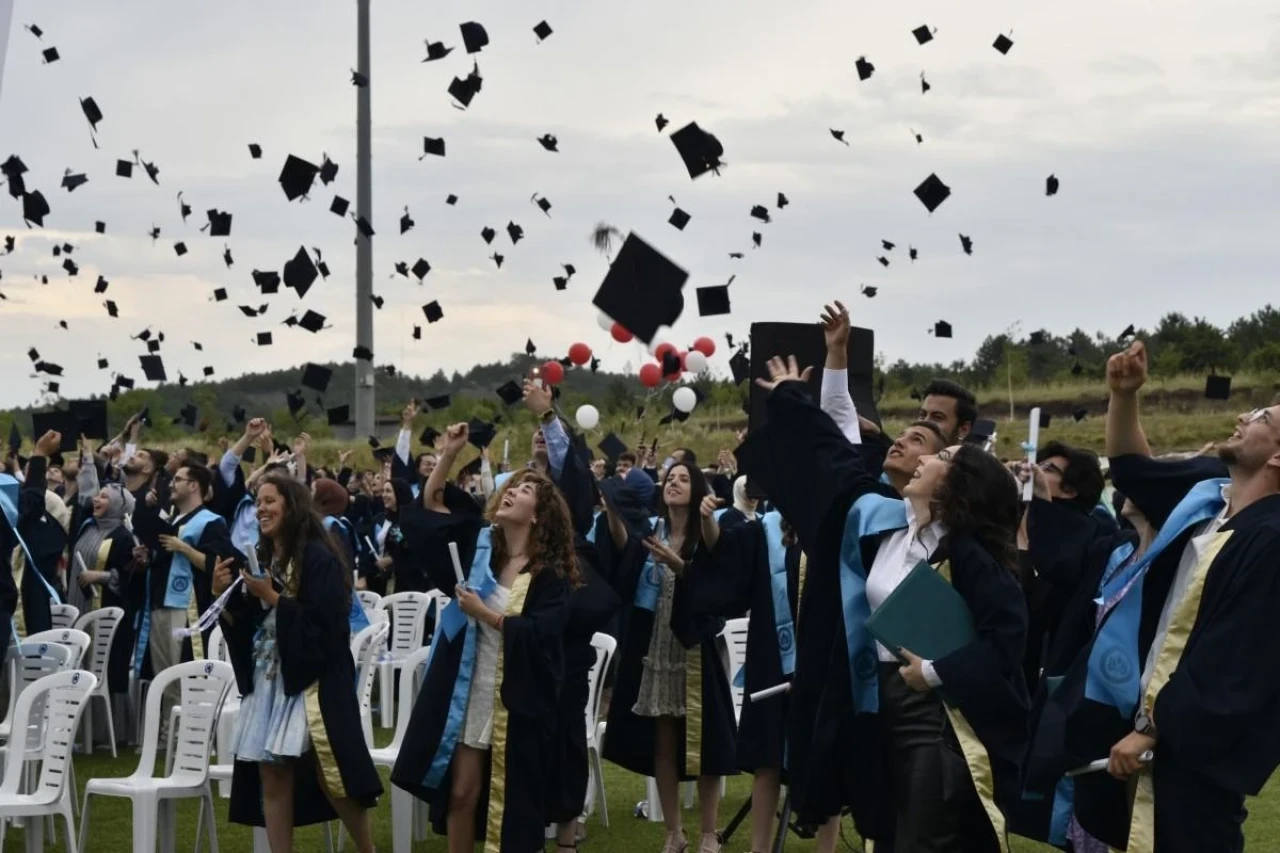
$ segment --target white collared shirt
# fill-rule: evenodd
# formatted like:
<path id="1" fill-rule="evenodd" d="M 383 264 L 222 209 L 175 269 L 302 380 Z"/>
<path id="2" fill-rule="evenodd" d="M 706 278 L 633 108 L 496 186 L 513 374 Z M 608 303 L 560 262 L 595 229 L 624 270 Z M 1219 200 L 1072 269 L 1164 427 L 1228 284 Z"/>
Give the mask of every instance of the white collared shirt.
<path id="1" fill-rule="evenodd" d="M 860 426 L 856 409 L 848 387 L 848 369 L 839 370 L 824 368 L 821 379 L 820 408 L 830 416 L 847 439 L 853 444 L 861 444 Z"/>
<path id="2" fill-rule="evenodd" d="M 906 529 L 895 531 L 882 540 L 868 575 L 865 593 L 871 612 L 876 611 L 919 562 L 928 560 L 937 548 L 946 531 L 940 523 L 935 521 L 922 528 L 918 528 L 911 502 L 905 502 L 908 525 Z M 878 659 L 883 662 L 895 662 L 897 657 L 877 641 Z"/>

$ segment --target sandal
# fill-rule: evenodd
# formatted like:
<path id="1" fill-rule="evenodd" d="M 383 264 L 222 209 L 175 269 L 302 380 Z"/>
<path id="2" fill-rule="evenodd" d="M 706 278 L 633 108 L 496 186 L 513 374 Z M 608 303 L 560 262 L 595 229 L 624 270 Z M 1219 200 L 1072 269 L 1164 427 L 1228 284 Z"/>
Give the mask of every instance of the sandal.
<path id="1" fill-rule="evenodd" d="M 687 853 L 689 847 L 688 842 L 682 832 L 678 834 L 668 835 L 665 845 L 663 849 L 663 853 Z"/>
<path id="2" fill-rule="evenodd" d="M 700 841 L 699 853 L 721 853 L 722 847 L 719 837 L 717 833 L 702 833 Z"/>

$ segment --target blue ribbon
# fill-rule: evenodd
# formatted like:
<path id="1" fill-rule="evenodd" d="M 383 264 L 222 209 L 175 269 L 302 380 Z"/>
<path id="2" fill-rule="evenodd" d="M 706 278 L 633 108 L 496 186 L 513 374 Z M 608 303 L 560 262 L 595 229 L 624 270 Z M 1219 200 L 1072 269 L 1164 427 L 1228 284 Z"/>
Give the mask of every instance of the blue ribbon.
<path id="1" fill-rule="evenodd" d="M 765 536 L 768 553 L 771 593 L 775 627 L 782 671 L 783 676 L 790 676 L 795 672 L 796 660 L 796 645 L 795 628 L 792 617 L 788 592 L 789 587 L 786 565 L 786 548 L 783 541 L 782 519 L 780 513 L 770 512 L 761 517 L 761 521 Z"/>
<path id="2" fill-rule="evenodd" d="M 63 604 L 62 600 L 56 590 L 42 574 L 28 546 L 19 531 L 18 507 L 16 498 L 20 487 L 16 479 L 9 475 L 0 474 L 0 509 L 13 532 L 26 558 L 28 568 L 45 588 L 53 604 Z"/>
<path id="3" fill-rule="evenodd" d="M 1131 716 L 1139 700 L 1142 663 L 1139 659 L 1139 628 L 1143 587 L 1146 572 L 1168 546 L 1190 528 L 1216 516 L 1225 504 L 1221 491 L 1230 480 L 1211 478 L 1194 486 L 1172 512 L 1149 549 L 1137 560 L 1127 564 L 1114 551 L 1100 586 L 1099 606 L 1109 601 L 1132 581 L 1131 585 L 1100 626 L 1089 655 L 1085 687 L 1085 698 L 1116 707 L 1123 718 Z"/>
<path id="4" fill-rule="evenodd" d="M 877 656 L 874 641 L 864 625 L 870 615 L 870 606 L 866 598 L 867 569 L 862 563 L 861 548 L 863 538 L 907 527 L 905 502 L 870 493 L 864 495 L 854 502 L 846 518 L 840 553 L 840 586 L 855 713 L 877 713 L 879 701 Z"/>
<path id="5" fill-rule="evenodd" d="M 648 553 L 638 579 L 633 601 L 634 606 L 651 612 L 655 611 L 661 591 L 664 567 L 655 562 L 651 553 Z M 650 518 L 650 528 L 656 530 L 657 518 Z"/>
<path id="6" fill-rule="evenodd" d="M 165 608 L 187 610 L 193 591 L 194 571 L 191 563 L 183 553 L 174 552 L 171 557 L 169 571 L 163 603 Z M 195 547 L 208 524 L 221 520 L 220 516 L 205 508 L 201 508 L 180 528 L 179 538 L 187 544 Z"/>

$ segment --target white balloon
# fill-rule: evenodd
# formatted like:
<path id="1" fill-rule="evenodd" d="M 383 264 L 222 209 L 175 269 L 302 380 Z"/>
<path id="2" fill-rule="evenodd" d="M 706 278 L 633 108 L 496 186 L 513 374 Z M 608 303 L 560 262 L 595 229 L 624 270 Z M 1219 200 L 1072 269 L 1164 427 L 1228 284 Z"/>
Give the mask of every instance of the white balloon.
<path id="1" fill-rule="evenodd" d="M 594 406 L 589 404 L 584 404 L 578 408 L 575 416 L 577 424 L 581 429 L 590 430 L 598 426 L 600 417 L 598 409 Z"/>
<path id="2" fill-rule="evenodd" d="M 685 359 L 685 367 L 687 371 L 696 375 L 704 371 L 708 367 L 707 357 L 700 351 L 691 349 L 687 353 Z"/>
<path id="3" fill-rule="evenodd" d="M 602 330 L 608 332 L 612 329 L 614 322 L 615 321 L 602 311 L 598 313 L 597 323 Z"/>
<path id="4" fill-rule="evenodd" d="M 682 412 L 687 413 L 692 412 L 695 407 L 697 400 L 694 390 L 686 386 L 677 389 L 673 395 L 673 403 L 676 409 Z"/>

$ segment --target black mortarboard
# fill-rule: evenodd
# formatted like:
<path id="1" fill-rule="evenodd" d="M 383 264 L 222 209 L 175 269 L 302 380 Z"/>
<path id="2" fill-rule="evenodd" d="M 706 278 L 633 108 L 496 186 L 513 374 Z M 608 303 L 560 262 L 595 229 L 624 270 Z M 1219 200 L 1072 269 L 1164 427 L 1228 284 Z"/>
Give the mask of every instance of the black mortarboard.
<path id="1" fill-rule="evenodd" d="M 238 423 L 244 423 L 247 417 L 247 412 L 243 406 L 236 404 L 238 405 L 233 406 L 233 419 Z"/>
<path id="2" fill-rule="evenodd" d="M 58 61 L 60 57 L 59 53 L 56 47 L 51 46 L 43 50 L 42 54 L 45 64 L 47 64 Z"/>
<path id="3" fill-rule="evenodd" d="M 592 300 L 594 305 L 646 344 L 650 342 L 661 325 L 674 325 L 684 309 L 683 288 L 689 275 L 635 234 L 630 233 L 620 249 L 599 289 Z"/>
<path id="4" fill-rule="evenodd" d="M 918 257 L 918 250 L 913 247 L 909 247 L 909 257 L 911 261 L 915 261 Z"/>
<path id="5" fill-rule="evenodd" d="M 409 273 L 408 270 L 408 266 L 407 262 L 400 261 L 395 263 L 394 268 L 397 273 L 407 278 Z"/>
<path id="6" fill-rule="evenodd" d="M 451 396 L 448 394 L 443 394 L 424 399 L 423 402 L 429 410 L 437 411 L 447 409 L 451 403 Z"/>
<path id="7" fill-rule="evenodd" d="M 1136 335 L 1135 325 L 1131 324 L 1126 327 L 1124 331 L 1120 334 L 1119 339 L 1122 340 L 1126 338 L 1131 337 Z"/>
<path id="8" fill-rule="evenodd" d="M 509 380 L 497 389 L 496 392 L 505 405 L 509 406 L 521 401 L 523 398 L 523 393 L 521 387 L 515 382 Z"/>
<path id="9" fill-rule="evenodd" d="M 543 20 L 534 27 L 533 31 L 539 41 L 545 40 L 547 38 L 552 34 L 553 30 L 545 20 Z"/>
<path id="10" fill-rule="evenodd" d="M 994 40 L 993 47 L 999 52 L 1006 55 L 1013 45 L 1013 41 L 1002 33 Z"/>
<path id="11" fill-rule="evenodd" d="M 616 435 L 610 431 L 596 447 L 610 460 L 615 460 L 628 449 L 626 444 Z"/>
<path id="12" fill-rule="evenodd" d="M 273 337 L 271 332 L 258 332 L 256 338 L 256 342 L 258 346 L 270 346 L 273 342 Z"/>
<path id="13" fill-rule="evenodd" d="M 180 417 L 174 421 L 175 425 L 181 422 L 190 428 L 196 428 L 198 420 L 198 409 L 194 404 L 188 403 L 180 411 Z"/>
<path id="14" fill-rule="evenodd" d="M 672 213 L 668 221 L 673 226 L 678 230 L 683 230 L 690 220 L 691 216 L 683 210 L 677 207 Z"/>
<path id="15" fill-rule="evenodd" d="M 441 435 L 438 430 L 428 425 L 423 431 L 419 437 L 420 444 L 430 447 L 434 447 L 435 443 Z"/>
<path id="16" fill-rule="evenodd" d="M 186 254 L 188 250 L 183 241 L 179 241 L 175 243 L 174 248 L 176 255 L 180 257 Z"/>
<path id="17" fill-rule="evenodd" d="M 91 439 L 108 439 L 108 415 L 106 399 L 96 400 L 77 400 L 69 401 L 69 409 L 78 421 L 78 430 L 79 434 Z"/>
<path id="18" fill-rule="evenodd" d="M 250 143 L 248 146 L 252 159 L 260 159 L 262 155 L 262 149 L 260 145 L 256 143 Z"/>
<path id="19" fill-rule="evenodd" d="M 1050 413 L 1042 409 L 1041 410 L 1039 416 L 1039 429 L 1048 429 L 1051 423 L 1052 417 Z"/>
<path id="20" fill-rule="evenodd" d="M 436 138 L 424 136 L 423 143 L 424 153 L 420 160 L 428 155 L 432 155 L 442 157 L 446 157 L 446 144 L 444 138 Z"/>
<path id="21" fill-rule="evenodd" d="M 133 162 L 131 161 L 118 158 L 116 166 L 116 175 L 119 177 L 128 178 L 132 178 Z"/>
<path id="22" fill-rule="evenodd" d="M 214 368 L 211 366 L 205 366 L 202 371 L 205 378 L 210 377 L 214 375 Z"/>
<path id="23" fill-rule="evenodd" d="M 408 211 L 406 206 L 405 212 L 400 219 L 400 233 L 403 234 L 414 227 L 415 223 Z"/>
<path id="24" fill-rule="evenodd" d="M 557 291 L 562 291 L 567 288 L 568 278 L 563 276 L 553 276 L 553 283 Z"/>
<path id="25" fill-rule="evenodd" d="M 330 212 L 344 218 L 349 208 L 349 201 L 339 196 L 335 196 L 330 207 Z"/>
<path id="26" fill-rule="evenodd" d="M 1206 378 L 1204 396 L 1209 399 L 1220 400 L 1226 400 L 1230 399 L 1232 377 L 1228 376 L 1211 375 Z"/>
<path id="27" fill-rule="evenodd" d="M 415 340 L 421 340 L 422 336 L 422 330 L 420 325 L 413 325 L 412 338 Z"/>
<path id="28" fill-rule="evenodd" d="M 490 244 L 496 235 L 496 231 L 490 227 L 486 226 L 481 231 L 482 239 L 488 244 Z"/>
<path id="29" fill-rule="evenodd" d="M 280 274 L 274 271 L 265 271 L 253 270 L 251 274 L 255 283 L 259 288 L 262 294 L 269 295 L 278 292 L 280 281 Z"/>
<path id="30" fill-rule="evenodd" d="M 211 209 L 207 211 L 208 225 L 210 236 L 215 237 L 224 237 L 229 236 L 231 232 L 233 215 L 230 213 Z"/>
<path id="31" fill-rule="evenodd" d="M 370 222 L 363 216 L 357 216 L 359 217 L 354 217 L 357 225 L 357 227 L 361 234 L 367 238 L 373 237 L 375 232 Z"/>
<path id="32" fill-rule="evenodd" d="M 1045 331 L 1032 331 L 1028 337 L 1028 343 L 1031 345 L 1043 345 L 1045 342 Z"/>
<path id="33" fill-rule="evenodd" d="M 297 325 L 306 330 L 312 333 L 317 333 L 324 328 L 325 317 L 311 310 L 307 310 L 302 317 L 297 321 Z"/>
<path id="34" fill-rule="evenodd" d="M 192 211 L 192 207 L 183 200 L 183 193 L 179 192 L 177 196 L 180 203 L 180 215 L 183 220 L 184 224 Z"/>
<path id="35" fill-rule="evenodd" d="M 932 87 L 927 81 L 923 72 L 922 72 L 920 77 L 921 81 L 921 90 L 922 94 L 927 93 Z"/>
<path id="36" fill-rule="evenodd" d="M 373 361 L 374 357 L 372 350 L 361 345 L 357 345 L 353 350 L 353 358 L 360 360 Z"/>
<path id="37" fill-rule="evenodd" d="M 938 321 L 934 324 L 933 331 L 934 335 L 939 338 L 952 338 L 952 325 L 946 321 Z"/>
<path id="38" fill-rule="evenodd" d="M 468 107 L 475 96 L 481 90 L 483 81 L 478 72 L 473 72 L 465 78 L 454 77 L 447 89 L 448 94 L 461 104 L 463 108 Z"/>
<path id="39" fill-rule="evenodd" d="M 444 46 L 442 42 L 433 42 L 426 40 L 427 56 L 422 62 L 427 62 L 441 59 L 448 55 L 454 48 Z"/>
<path id="40" fill-rule="evenodd" d="M 105 234 L 106 230 L 106 223 L 102 221 L 95 221 L 95 232 L 99 234 Z"/>
<path id="41" fill-rule="evenodd" d="M 78 265 L 70 258 L 65 258 L 62 265 L 63 269 L 71 276 L 78 275 L 79 269 Z"/>
<path id="42" fill-rule="evenodd" d="M 305 408 L 306 402 L 301 392 L 287 391 L 286 396 L 287 405 L 291 416 L 296 418 L 297 414 Z"/>
<path id="43" fill-rule="evenodd" d="M 22 439 L 21 434 L 17 426 L 16 420 L 11 423 L 11 428 L 9 433 L 8 446 L 11 453 L 17 453 L 21 445 Z"/>
<path id="44" fill-rule="evenodd" d="M 1051 174 L 1046 180 L 1046 196 L 1053 196 L 1058 192 L 1059 186 L 1059 179 L 1057 179 L 1055 175 Z"/>
<path id="45" fill-rule="evenodd" d="M 377 309 L 381 310 L 384 304 L 384 298 L 378 295 L 371 295 L 371 300 Z"/>
<path id="46" fill-rule="evenodd" d="M 552 134 L 547 133 L 537 139 L 540 145 L 549 152 L 558 153 L 558 138 Z"/>
<path id="47" fill-rule="evenodd" d="M 304 247 L 300 247 L 294 257 L 283 266 L 283 280 L 286 286 L 294 289 L 300 298 L 304 297 L 318 276 L 318 270 Z"/>
<path id="48" fill-rule="evenodd" d="M 696 122 L 692 122 L 669 136 L 685 164 L 691 178 L 696 178 L 709 171 L 716 171 L 723 164 L 720 158 L 724 155 L 724 148 L 715 136 L 701 129 Z"/>
<path id="49" fill-rule="evenodd" d="M 224 288 L 217 288 L 214 292 L 214 300 L 219 302 L 224 301 L 228 298 L 228 291 Z"/>
<path id="50" fill-rule="evenodd" d="M 933 33 L 927 25 L 923 25 L 913 30 L 912 33 L 919 45 L 924 45 L 933 39 Z"/>
<path id="51" fill-rule="evenodd" d="M 301 382 L 302 387 L 314 390 L 321 394 L 326 392 L 333 375 L 332 369 L 319 365 L 309 363 L 305 366 Z"/>
<path id="52" fill-rule="evenodd" d="M 257 316 L 261 313 L 258 308 L 250 305 L 242 305 L 237 306 L 244 316 L 252 318 Z"/>
<path id="53" fill-rule="evenodd" d="M 523 228 L 510 220 L 506 229 L 509 237 L 515 246 L 524 235 Z"/>
<path id="54" fill-rule="evenodd" d="M 224 246 L 223 259 L 226 267 L 230 268 L 235 263 L 230 249 L 228 246 Z"/>
<path id="55" fill-rule="evenodd" d="M 158 176 L 159 170 L 155 163 L 141 160 L 140 156 L 135 149 L 134 153 L 138 160 L 140 162 L 148 176 L 154 184 L 159 185 Z"/>
<path id="56" fill-rule="evenodd" d="M 319 172 L 319 167 L 290 153 L 287 158 L 278 179 L 288 200 L 292 201 L 309 193 L 316 177 Z"/>
<path id="57" fill-rule="evenodd" d="M 325 155 L 321 166 L 318 173 L 319 178 L 324 185 L 328 185 L 335 179 L 339 169 L 338 165 Z"/>
<path id="58" fill-rule="evenodd" d="M 871 77 L 875 70 L 875 66 L 871 63 L 864 56 L 858 58 L 855 63 L 856 70 L 860 80 L 865 81 Z"/>
<path id="59" fill-rule="evenodd" d="M 951 189 L 940 180 L 936 174 L 931 174 L 913 191 L 931 214 L 951 193 Z"/>
<path id="60" fill-rule="evenodd" d="M 972 255 L 973 249 L 973 244 L 972 239 L 968 236 L 963 234 L 959 234 L 959 237 L 963 250 L 966 255 Z"/>
<path id="61" fill-rule="evenodd" d="M 886 267 L 890 267 L 890 262 L 886 257 L 882 256 L 878 256 L 877 260 L 882 266 Z"/>
<path id="62" fill-rule="evenodd" d="M 750 371 L 750 361 L 745 351 L 740 349 L 734 355 L 730 360 L 730 366 L 735 384 L 739 384 L 749 379 Z"/>
<path id="63" fill-rule="evenodd" d="M 878 287 L 874 286 L 869 286 L 863 285 L 860 289 L 861 293 L 869 298 L 873 298 L 877 295 Z"/>
<path id="64" fill-rule="evenodd" d="M 532 341 L 530 337 L 527 341 L 525 349 L 526 354 L 531 356 L 535 354 L 537 350 L 536 345 Z"/>
<path id="65" fill-rule="evenodd" d="M 476 21 L 461 24 L 460 29 L 465 48 L 468 54 L 476 53 L 489 44 L 489 37 L 484 27 Z"/>
<path id="66" fill-rule="evenodd" d="M 40 358 L 39 352 L 33 347 L 28 350 L 28 355 L 29 359 L 33 362 L 39 362 Z"/>
<path id="67" fill-rule="evenodd" d="M 103 115 L 101 111 L 93 97 L 80 98 L 80 105 L 87 121 L 90 123 L 92 131 L 96 131 L 96 125 L 103 120 Z"/>
<path id="68" fill-rule="evenodd" d="M 104 358 L 99 358 L 97 361 L 98 369 L 108 369 L 109 365 L 108 359 Z"/>
<path id="69" fill-rule="evenodd" d="M 680 374 L 682 370 L 681 360 L 678 354 L 670 350 L 664 350 L 661 362 L 661 369 L 663 376 L 672 376 Z"/>
<path id="70" fill-rule="evenodd" d="M 60 433 L 61 437 L 60 452 L 67 453 L 75 451 L 78 443 L 77 431 L 79 427 L 78 420 L 72 412 L 61 410 L 32 414 L 33 436 L 37 440 L 46 433 L 52 431 Z"/>
<path id="71" fill-rule="evenodd" d="M 419 258 L 411 269 L 412 273 L 421 281 L 431 270 L 431 266 L 425 259 Z"/>
<path id="72" fill-rule="evenodd" d="M 345 424 L 350 421 L 350 409 L 349 405 L 343 405 L 337 407 L 328 409 L 326 413 L 328 425 L 335 426 Z"/>
<path id="73" fill-rule="evenodd" d="M 451 205 L 456 205 L 459 197 L 454 194 L 449 194 L 446 198 L 446 204 Z"/>
<path id="74" fill-rule="evenodd" d="M 469 434 L 468 441 L 479 449 L 483 449 L 491 444 L 496 437 L 496 428 L 493 423 L 486 422 L 474 417 L 469 422 Z"/>
<path id="75" fill-rule="evenodd" d="M 429 323 L 434 323 L 443 318 L 443 312 L 438 301 L 433 301 L 425 305 L 422 309 L 426 318 Z"/>
<path id="76" fill-rule="evenodd" d="M 547 198 L 538 196 L 536 193 L 530 199 L 549 217 L 552 204 Z"/>
<path id="77" fill-rule="evenodd" d="M 353 86 L 363 88 L 369 86 L 369 81 L 368 76 L 353 69 L 351 71 L 351 82 Z"/>
<path id="78" fill-rule="evenodd" d="M 696 293 L 698 304 L 699 315 L 704 317 L 729 314 L 731 311 L 729 293 L 729 288 L 727 284 L 697 288 Z"/>
<path id="79" fill-rule="evenodd" d="M 38 190 L 23 194 L 23 221 L 32 222 L 42 227 L 44 217 L 50 213 L 50 208 L 42 193 Z"/>
<path id="80" fill-rule="evenodd" d="M 35 24 L 31 24 L 29 25 L 25 25 L 25 28 L 33 34 L 36 38 L 42 38 L 43 34 L 43 30 L 39 26 Z"/>
<path id="81" fill-rule="evenodd" d="M 139 356 L 142 369 L 147 380 L 161 382 L 166 381 L 167 377 L 161 356 L 151 354 Z"/>
<path id="82" fill-rule="evenodd" d="M 147 346 L 148 352 L 153 354 L 158 353 L 161 347 L 161 342 L 154 339 L 147 342 Z"/>
<path id="83" fill-rule="evenodd" d="M 64 174 L 61 182 L 61 186 L 71 192 L 89 181 L 87 177 L 84 173 L 73 173 L 68 169 Z"/>

